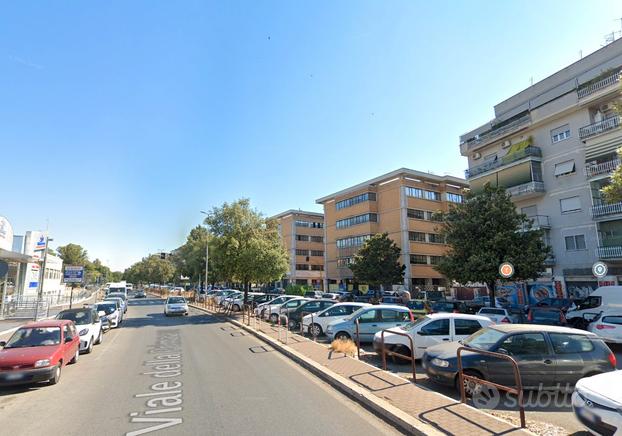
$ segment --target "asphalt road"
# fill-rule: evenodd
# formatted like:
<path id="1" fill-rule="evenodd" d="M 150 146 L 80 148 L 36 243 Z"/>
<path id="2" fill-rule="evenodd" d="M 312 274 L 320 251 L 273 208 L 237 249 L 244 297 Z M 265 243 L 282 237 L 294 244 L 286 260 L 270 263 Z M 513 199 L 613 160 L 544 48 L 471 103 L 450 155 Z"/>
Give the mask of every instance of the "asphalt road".
<path id="1" fill-rule="evenodd" d="M 396 430 L 297 366 L 255 338 L 229 324 L 195 311 L 187 317 L 165 318 L 161 299 L 132 300 L 122 327 L 110 331 L 90 355 L 82 355 L 76 365 L 67 365 L 57 386 L 30 386 L 19 388 L 0 388 L 0 433 L 9 435 L 135 435 L 153 433 L 175 435 L 327 435 L 331 434 L 374 435 L 398 434 Z"/>

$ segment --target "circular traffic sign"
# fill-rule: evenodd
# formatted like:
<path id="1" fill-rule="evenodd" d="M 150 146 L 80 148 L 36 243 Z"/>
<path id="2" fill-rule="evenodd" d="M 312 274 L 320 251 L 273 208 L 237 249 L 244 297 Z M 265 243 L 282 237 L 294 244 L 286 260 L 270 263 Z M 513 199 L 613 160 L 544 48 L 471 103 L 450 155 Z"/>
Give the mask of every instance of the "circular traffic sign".
<path id="1" fill-rule="evenodd" d="M 600 262 L 600 261 L 593 264 L 592 269 L 593 275 L 598 278 L 601 278 L 607 275 L 608 271 L 608 269 L 607 265 L 603 262 Z"/>
<path id="2" fill-rule="evenodd" d="M 499 271 L 500 275 L 504 278 L 509 278 L 513 276 L 514 274 L 514 268 L 512 264 L 508 262 L 503 262 L 499 267 Z"/>

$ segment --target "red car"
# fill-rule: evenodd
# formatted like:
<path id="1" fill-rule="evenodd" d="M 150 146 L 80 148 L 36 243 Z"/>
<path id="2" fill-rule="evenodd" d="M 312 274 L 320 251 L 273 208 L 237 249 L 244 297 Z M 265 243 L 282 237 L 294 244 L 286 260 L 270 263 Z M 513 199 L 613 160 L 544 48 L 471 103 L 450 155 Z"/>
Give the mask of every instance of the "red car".
<path id="1" fill-rule="evenodd" d="M 73 322 L 68 320 L 47 320 L 27 324 L 19 328 L 7 342 L 0 341 L 0 346 L 4 347 L 0 351 L 0 386 L 34 383 L 47 381 L 51 384 L 55 384 L 59 381 L 62 369 L 66 364 L 78 362 L 80 338 Z"/>

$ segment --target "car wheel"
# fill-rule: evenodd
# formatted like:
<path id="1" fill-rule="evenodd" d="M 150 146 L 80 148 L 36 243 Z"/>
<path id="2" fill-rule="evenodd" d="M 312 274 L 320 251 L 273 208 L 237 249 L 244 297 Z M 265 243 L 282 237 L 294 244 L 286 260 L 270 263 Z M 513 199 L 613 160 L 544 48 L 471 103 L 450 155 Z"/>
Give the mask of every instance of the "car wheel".
<path id="1" fill-rule="evenodd" d="M 50 385 L 54 385 L 58 383 L 60 379 L 61 375 L 61 372 L 62 364 L 60 361 L 57 366 L 55 368 L 53 377 L 51 379 L 50 378 L 48 382 Z"/>
<path id="2" fill-rule="evenodd" d="M 240 306 L 238 304 L 234 304 L 232 310 L 235 312 L 239 312 L 240 310 Z"/>
<path id="3" fill-rule="evenodd" d="M 470 380 L 465 380 L 464 383 L 465 392 L 466 396 L 471 398 L 475 395 L 479 395 L 484 387 L 484 385 L 475 382 Z M 485 379 L 482 374 L 477 371 L 471 370 L 465 370 L 464 374 L 476 377 L 481 379 Z M 458 393 L 460 393 L 459 378 L 459 373 L 456 377 L 456 386 Z"/>
<path id="4" fill-rule="evenodd" d="M 263 319 L 264 319 L 266 311 L 265 309 L 262 309 L 260 313 L 260 318 Z"/>
<path id="5" fill-rule="evenodd" d="M 103 336 L 104 338 L 103 332 L 104 331 L 100 329 L 100 331 L 97 342 L 98 345 L 102 343 L 103 341 Z"/>
<path id="6" fill-rule="evenodd" d="M 393 355 L 392 356 L 394 362 L 405 363 L 407 363 L 411 361 L 409 360 L 400 356 L 410 357 L 411 357 L 411 351 L 409 347 L 404 345 L 397 345 L 390 351 L 392 351 L 401 355 L 399 356 Z"/>
<path id="7" fill-rule="evenodd" d="M 339 332 L 335 335 L 335 339 L 340 340 L 350 340 L 351 338 L 351 336 L 346 332 Z"/>
<path id="8" fill-rule="evenodd" d="M 278 319 L 278 315 L 276 314 L 271 314 L 269 318 L 272 323 L 277 323 Z"/>
<path id="9" fill-rule="evenodd" d="M 79 354 L 79 349 L 78 347 L 74 356 L 70 362 L 68 363 L 73 364 L 74 364 L 78 362 L 80 353 Z"/>
<path id="10" fill-rule="evenodd" d="M 86 350 L 86 354 L 90 354 L 92 352 L 95 339 L 93 338 L 92 337 L 89 343 L 88 348 Z"/>
<path id="11" fill-rule="evenodd" d="M 314 323 L 310 325 L 308 329 L 309 334 L 315 337 L 322 335 L 323 331 L 322 332 L 322 327 L 318 324 L 316 323 Z"/>

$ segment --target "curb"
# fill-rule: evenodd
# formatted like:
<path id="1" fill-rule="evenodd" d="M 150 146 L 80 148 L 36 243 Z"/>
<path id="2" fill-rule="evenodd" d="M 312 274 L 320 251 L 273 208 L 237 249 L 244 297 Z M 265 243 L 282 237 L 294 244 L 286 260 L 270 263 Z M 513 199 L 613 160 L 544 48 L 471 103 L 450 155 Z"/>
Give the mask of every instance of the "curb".
<path id="1" fill-rule="evenodd" d="M 251 328 L 236 320 L 227 317 L 227 321 L 247 331 L 268 344 L 318 377 L 350 398 L 366 408 L 401 431 L 408 434 L 426 436 L 438 436 L 447 434 L 417 419 L 389 403 L 368 392 L 363 388 L 318 363 L 310 360 L 300 353 L 282 344 L 268 336 Z M 190 304 L 192 308 L 214 315 L 206 309 Z"/>

